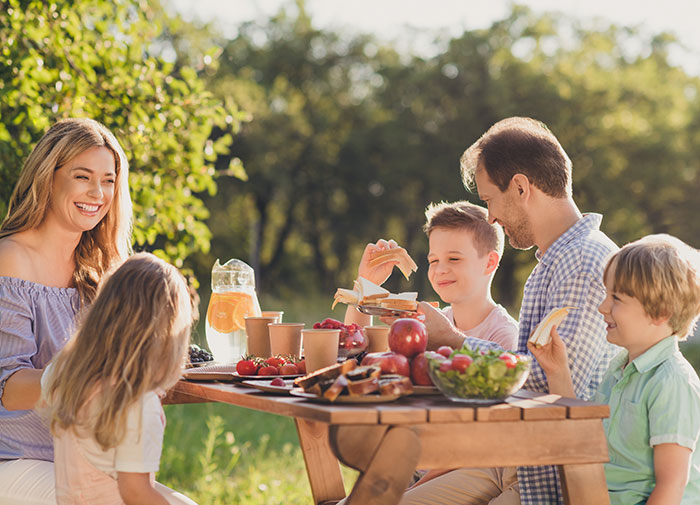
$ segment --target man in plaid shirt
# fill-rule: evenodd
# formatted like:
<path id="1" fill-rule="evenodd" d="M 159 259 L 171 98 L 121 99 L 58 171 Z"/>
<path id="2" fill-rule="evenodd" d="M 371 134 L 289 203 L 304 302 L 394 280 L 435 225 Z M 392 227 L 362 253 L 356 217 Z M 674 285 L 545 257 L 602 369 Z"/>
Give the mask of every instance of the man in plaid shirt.
<path id="1" fill-rule="evenodd" d="M 557 329 L 569 351 L 570 365 L 577 398 L 589 399 L 595 391 L 617 348 L 607 342 L 604 319 L 596 310 L 604 298 L 603 272 L 607 257 L 618 248 L 599 228 L 602 217 L 597 214 L 581 214 L 573 200 L 571 186 L 571 162 L 554 135 L 540 122 L 526 118 L 508 118 L 497 123 L 464 153 L 461 160 L 463 179 L 467 187 L 475 182 L 480 198 L 487 204 L 490 221 L 501 224 L 512 246 L 518 249 L 528 249 L 536 245 L 538 263 L 526 281 L 520 313 L 518 353 L 528 354 L 527 340 L 538 324 L 551 309 L 567 306 L 577 306 Z M 460 469 L 443 474 L 417 486 L 407 492 L 401 504 L 437 503 L 441 504 L 556 505 L 563 503 L 555 467 L 522 467 L 494 469 Z M 494 343 L 462 335 L 441 313 L 424 302 L 420 310 L 425 311 L 431 349 L 444 344 L 459 348 L 466 340 L 472 348 L 495 348 Z M 534 360 L 525 388 L 548 393 L 546 375 Z"/>

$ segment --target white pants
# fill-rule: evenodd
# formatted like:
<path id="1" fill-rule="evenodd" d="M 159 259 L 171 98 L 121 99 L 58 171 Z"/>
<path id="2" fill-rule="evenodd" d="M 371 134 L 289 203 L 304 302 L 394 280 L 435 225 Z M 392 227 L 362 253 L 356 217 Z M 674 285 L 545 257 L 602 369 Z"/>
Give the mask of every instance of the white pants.
<path id="1" fill-rule="evenodd" d="M 0 462 L 0 505 L 56 505 L 55 491 L 54 466 L 52 462 L 40 460 L 26 459 L 19 459 Z"/>
<path id="2" fill-rule="evenodd" d="M 506 468 L 462 468 L 451 471 L 406 491 L 399 505 L 431 505 L 435 504 L 448 505 L 520 505 L 520 499 L 516 468 L 511 466 Z"/>

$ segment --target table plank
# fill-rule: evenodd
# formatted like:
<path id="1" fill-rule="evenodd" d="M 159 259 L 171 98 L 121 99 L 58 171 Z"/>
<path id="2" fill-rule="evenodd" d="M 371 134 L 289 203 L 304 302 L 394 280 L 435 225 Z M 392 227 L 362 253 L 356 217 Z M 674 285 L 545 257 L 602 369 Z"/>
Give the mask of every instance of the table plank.
<path id="1" fill-rule="evenodd" d="M 374 407 L 363 405 L 334 405 L 313 403 L 302 398 L 289 396 L 275 396 L 247 387 L 228 383 L 179 381 L 173 389 L 178 392 L 200 397 L 209 401 L 216 401 L 290 417 L 296 417 L 333 424 L 377 424 L 380 416 Z"/>
<path id="2" fill-rule="evenodd" d="M 562 405 L 552 405 L 534 400 L 514 397 L 509 397 L 506 401 L 509 405 L 521 408 L 521 414 L 523 420 L 565 419 L 567 416 L 567 408 Z"/>
<path id="3" fill-rule="evenodd" d="M 486 407 L 476 407 L 476 413 L 475 420 L 481 422 L 504 421 L 515 421 L 521 419 L 521 410 L 518 406 L 513 406 L 503 403 L 505 404 L 498 404 Z"/>
<path id="4" fill-rule="evenodd" d="M 598 404 L 575 398 L 571 398 L 561 397 L 560 395 L 537 392 L 526 390 L 521 390 L 513 395 L 515 397 L 529 399 L 544 403 L 563 406 L 567 408 L 567 417 L 571 419 L 591 419 L 609 417 L 609 406 L 604 404 Z"/>
<path id="5" fill-rule="evenodd" d="M 608 461 L 607 445 L 600 419 L 577 420 L 510 421 L 490 422 L 426 424 L 413 426 L 422 441 L 421 457 L 418 468 L 445 468 L 446 462 L 455 467 L 487 467 L 602 463 Z"/>

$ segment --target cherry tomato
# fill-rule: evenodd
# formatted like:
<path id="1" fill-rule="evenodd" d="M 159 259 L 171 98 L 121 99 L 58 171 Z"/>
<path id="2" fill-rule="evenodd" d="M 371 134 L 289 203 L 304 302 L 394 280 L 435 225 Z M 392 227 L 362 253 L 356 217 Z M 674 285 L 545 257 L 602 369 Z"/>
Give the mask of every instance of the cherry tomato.
<path id="1" fill-rule="evenodd" d="M 298 367 L 294 364 L 290 363 L 286 363 L 279 368 L 279 373 L 282 375 L 294 375 L 299 373 Z"/>
<path id="2" fill-rule="evenodd" d="M 447 359 L 440 363 L 439 367 L 439 371 L 442 372 L 446 372 L 452 369 L 452 361 L 448 359 Z"/>
<path id="3" fill-rule="evenodd" d="M 462 373 L 472 364 L 473 360 L 470 356 L 462 354 L 456 354 L 452 359 L 452 369 Z"/>
<path id="4" fill-rule="evenodd" d="M 268 366 L 263 367 L 259 370 L 258 375 L 262 376 L 266 376 L 279 375 L 278 368 L 273 366 L 268 365 Z"/>
<path id="5" fill-rule="evenodd" d="M 437 350 L 437 352 L 447 358 L 449 358 L 453 350 L 450 346 L 440 346 Z"/>
<path id="6" fill-rule="evenodd" d="M 240 360 L 236 366 L 236 370 L 239 375 L 256 375 L 258 368 L 257 364 L 252 360 Z"/>
<path id="7" fill-rule="evenodd" d="M 506 352 L 499 356 L 499 360 L 500 358 L 505 363 L 507 368 L 515 368 L 517 365 L 518 360 L 517 357 L 510 353 Z"/>
<path id="8" fill-rule="evenodd" d="M 274 356 L 269 358 L 268 357 L 265 361 L 266 365 L 272 366 L 278 368 L 285 364 L 286 360 L 280 356 Z"/>

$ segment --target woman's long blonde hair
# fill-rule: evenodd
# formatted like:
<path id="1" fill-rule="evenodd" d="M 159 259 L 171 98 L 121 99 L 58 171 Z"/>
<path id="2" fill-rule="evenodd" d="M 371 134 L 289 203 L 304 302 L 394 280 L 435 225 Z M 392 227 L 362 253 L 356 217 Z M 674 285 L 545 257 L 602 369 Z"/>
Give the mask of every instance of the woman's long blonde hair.
<path id="1" fill-rule="evenodd" d="M 179 379 L 186 355 L 193 318 L 193 310 L 186 281 L 176 268 L 148 253 L 139 253 L 132 256 L 103 282 L 93 303 L 80 322 L 78 330 L 53 360 L 47 383 L 42 392 L 52 431 L 80 428 L 87 429 L 104 450 L 119 445 L 125 435 L 127 411 L 147 392 L 171 387 Z M 90 416 L 85 415 L 88 401 Z"/>
<path id="2" fill-rule="evenodd" d="M 123 150 L 114 136 L 105 126 L 94 120 L 86 118 L 70 118 L 55 123 L 39 141 L 25 162 L 9 202 L 7 215 L 0 225 L 0 238 L 37 227 L 44 219 L 51 200 L 54 172 L 78 155 L 93 147 L 105 147 L 114 155 L 116 176 L 114 197 L 110 208 L 104 218 L 91 230 L 84 232 L 75 251 L 76 268 L 73 277 L 73 282 L 83 300 L 89 302 L 94 298 L 100 279 L 110 268 L 126 259 L 131 250 L 132 207 L 128 186 L 128 162 Z"/>

